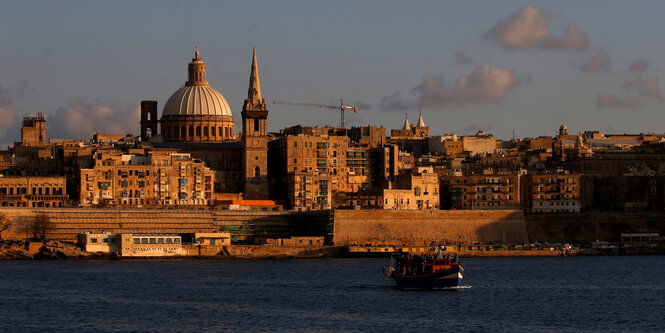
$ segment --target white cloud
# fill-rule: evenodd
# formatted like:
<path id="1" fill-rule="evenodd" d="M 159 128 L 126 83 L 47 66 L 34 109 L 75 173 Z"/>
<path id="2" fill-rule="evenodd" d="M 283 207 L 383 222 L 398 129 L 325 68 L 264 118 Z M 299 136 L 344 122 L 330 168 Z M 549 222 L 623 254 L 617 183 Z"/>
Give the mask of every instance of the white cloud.
<path id="1" fill-rule="evenodd" d="M 574 25 L 569 25 L 564 28 L 563 37 L 558 37 L 550 33 L 549 28 L 549 23 L 554 20 L 558 19 L 558 15 L 542 11 L 531 5 L 523 7 L 513 14 L 506 20 L 500 22 L 487 32 L 486 37 L 506 47 L 524 49 L 537 48 L 559 50 L 585 50 L 589 43 L 589 38 Z"/>
<path id="2" fill-rule="evenodd" d="M 464 105 L 475 103 L 497 103 L 504 99 L 508 92 L 521 82 L 517 79 L 512 70 L 505 68 L 497 68 L 486 63 L 476 68 L 470 75 L 460 76 L 457 80 L 454 85 L 446 86 L 441 77 L 436 77 L 430 74 L 426 74 L 422 83 L 413 89 L 412 92 L 419 96 L 419 104 L 427 108 L 437 108 L 444 107 L 450 104 Z"/>

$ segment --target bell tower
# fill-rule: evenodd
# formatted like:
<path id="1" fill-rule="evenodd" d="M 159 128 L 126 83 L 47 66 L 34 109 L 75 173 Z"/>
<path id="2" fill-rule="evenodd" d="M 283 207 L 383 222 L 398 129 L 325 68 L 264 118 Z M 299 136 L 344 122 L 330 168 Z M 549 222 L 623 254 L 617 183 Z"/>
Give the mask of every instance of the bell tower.
<path id="1" fill-rule="evenodd" d="M 159 120 L 158 121 L 157 101 L 143 100 L 140 104 L 141 118 L 140 122 L 141 130 L 141 141 L 147 141 L 153 136 L 158 134 L 157 131 Z"/>
<path id="2" fill-rule="evenodd" d="M 258 72 L 256 53 L 254 48 L 248 92 L 248 96 L 244 103 L 242 113 L 242 157 L 243 179 L 244 183 L 243 190 L 243 195 L 244 199 L 255 200 L 268 199 L 267 158 L 267 143 L 268 139 L 267 126 L 267 118 L 268 112 L 265 100 L 262 99 Z"/>

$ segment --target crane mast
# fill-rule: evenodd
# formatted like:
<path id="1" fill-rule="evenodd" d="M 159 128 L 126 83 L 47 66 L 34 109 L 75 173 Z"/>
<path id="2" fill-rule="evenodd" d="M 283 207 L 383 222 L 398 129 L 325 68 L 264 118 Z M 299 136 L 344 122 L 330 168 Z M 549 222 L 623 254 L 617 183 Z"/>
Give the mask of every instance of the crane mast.
<path id="1" fill-rule="evenodd" d="M 298 106 L 306 106 L 322 108 L 331 109 L 340 109 L 341 115 L 341 127 L 343 128 L 345 127 L 344 116 L 344 110 L 353 110 L 354 113 L 357 113 L 357 107 L 353 106 L 345 105 L 342 98 L 340 100 L 340 105 L 328 105 L 311 103 L 295 102 L 273 101 L 273 104 L 287 105 Z"/>

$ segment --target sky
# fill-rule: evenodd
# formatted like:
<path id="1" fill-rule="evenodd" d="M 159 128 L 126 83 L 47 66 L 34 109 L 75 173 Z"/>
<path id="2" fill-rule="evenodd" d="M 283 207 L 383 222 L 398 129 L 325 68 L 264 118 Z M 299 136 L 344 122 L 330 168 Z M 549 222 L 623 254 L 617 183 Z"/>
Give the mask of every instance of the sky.
<path id="1" fill-rule="evenodd" d="M 262 92 L 269 106 L 269 131 L 275 131 L 293 125 L 339 125 L 339 110 L 273 104 L 273 101 L 325 104 L 343 102 L 358 107 L 358 113 L 346 113 L 346 126 L 383 126 L 388 130 L 402 126 L 406 114 L 413 124 L 421 113 L 433 135 L 451 134 L 470 135 L 482 130 L 504 139 L 554 135 L 563 122 L 571 134 L 595 129 L 604 133 L 665 133 L 665 96 L 660 85 L 665 63 L 665 1 L 654 1 L 412 1 L 1 1 L 0 21 L 0 143 L 4 147 L 20 139 L 20 121 L 25 114 L 45 113 L 48 138 L 91 138 L 95 132 L 139 134 L 139 101 L 157 100 L 160 111 L 171 94 L 184 85 L 196 43 L 207 66 L 207 78 L 213 88 L 221 92 L 231 106 L 237 129 L 241 129 L 240 112 L 247 93 L 253 46 L 257 51 Z"/>

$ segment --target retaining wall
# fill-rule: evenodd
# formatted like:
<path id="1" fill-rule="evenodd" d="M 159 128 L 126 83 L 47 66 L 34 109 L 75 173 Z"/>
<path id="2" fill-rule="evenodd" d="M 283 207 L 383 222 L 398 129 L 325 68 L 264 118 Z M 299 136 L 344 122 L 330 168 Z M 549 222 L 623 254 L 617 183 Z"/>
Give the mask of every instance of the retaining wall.
<path id="1" fill-rule="evenodd" d="M 47 235 L 48 239 L 74 241 L 78 233 L 90 231 L 96 233 L 100 232 L 141 234 L 152 233 L 175 233 L 213 232 L 222 230 L 225 226 L 246 227 L 246 232 L 256 235 L 272 237 L 283 237 L 292 233 L 296 233 L 302 228 L 325 228 L 329 220 L 329 212 L 305 213 L 278 211 L 236 211 L 214 210 L 172 210 L 150 209 L 103 209 L 65 208 L 2 208 L 0 213 L 14 221 L 13 226 L 1 235 L 6 239 L 21 239 L 26 238 L 26 229 L 21 227 L 21 221 L 42 213 L 48 215 L 52 224 L 52 228 Z"/>
<path id="2" fill-rule="evenodd" d="M 334 214 L 334 245 L 339 246 L 358 244 L 385 245 L 429 245 L 433 242 L 449 244 L 463 243 L 467 244 L 482 243 L 524 243 L 528 242 L 525 220 L 523 212 L 519 210 L 481 211 L 476 210 L 458 211 L 387 211 L 381 210 L 371 211 L 337 210 Z"/>

